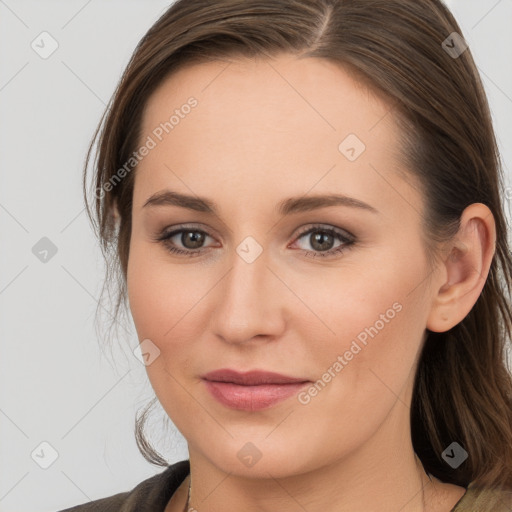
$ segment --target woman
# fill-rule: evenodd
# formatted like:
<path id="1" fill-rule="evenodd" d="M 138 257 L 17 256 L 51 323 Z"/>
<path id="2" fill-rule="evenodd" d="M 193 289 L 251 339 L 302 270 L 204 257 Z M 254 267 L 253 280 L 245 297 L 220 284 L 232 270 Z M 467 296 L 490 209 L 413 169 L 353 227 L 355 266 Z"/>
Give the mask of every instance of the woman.
<path id="1" fill-rule="evenodd" d="M 471 54 L 452 15 L 439 0 L 284 0 L 181 0 L 172 5 L 141 40 L 123 76 L 100 128 L 94 178 L 98 234 L 111 269 L 121 269 L 119 303 L 127 297 L 150 381 L 166 413 L 187 440 L 190 459 L 170 465 L 147 442 L 142 433 L 145 415 L 138 421 L 138 444 L 148 460 L 167 469 L 127 492 L 66 510 L 181 511 L 403 511 L 510 511 L 512 507 L 512 379 L 506 364 L 506 346 L 511 334 L 510 290 L 512 262 L 503 207 L 503 178 L 486 97 Z"/>

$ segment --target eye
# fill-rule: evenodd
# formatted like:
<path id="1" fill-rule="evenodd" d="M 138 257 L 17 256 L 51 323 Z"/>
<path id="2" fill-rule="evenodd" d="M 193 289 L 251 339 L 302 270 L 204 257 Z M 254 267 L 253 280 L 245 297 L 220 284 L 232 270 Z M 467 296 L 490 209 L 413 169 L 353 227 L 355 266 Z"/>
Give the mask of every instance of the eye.
<path id="1" fill-rule="evenodd" d="M 305 238 L 311 249 L 303 248 L 306 257 L 325 257 L 334 256 L 350 248 L 355 242 L 355 237 L 346 232 L 330 226 L 315 225 L 304 229 L 301 232 L 296 238 L 294 243 L 303 238 Z M 207 238 L 213 238 L 205 231 L 189 226 L 178 226 L 170 231 L 162 231 L 154 240 L 157 242 L 163 243 L 169 252 L 190 257 L 198 255 L 207 250 L 204 245 Z M 339 245 L 335 245 L 338 241 Z"/>
<path id="2" fill-rule="evenodd" d="M 205 231 L 185 226 L 179 226 L 178 228 L 168 232 L 164 231 L 154 240 L 163 243 L 171 253 L 182 254 L 188 256 L 193 256 L 206 250 L 202 246 L 207 238 L 212 238 Z M 181 244 L 185 249 L 180 248 L 177 244 Z"/>
<path id="3" fill-rule="evenodd" d="M 296 240 L 304 238 L 311 249 L 304 248 L 306 257 L 327 257 L 336 255 L 350 248 L 355 242 L 355 237 L 345 232 L 332 227 L 318 226 L 318 225 L 304 229 Z M 336 242 L 340 242 L 340 245 L 335 245 Z"/>

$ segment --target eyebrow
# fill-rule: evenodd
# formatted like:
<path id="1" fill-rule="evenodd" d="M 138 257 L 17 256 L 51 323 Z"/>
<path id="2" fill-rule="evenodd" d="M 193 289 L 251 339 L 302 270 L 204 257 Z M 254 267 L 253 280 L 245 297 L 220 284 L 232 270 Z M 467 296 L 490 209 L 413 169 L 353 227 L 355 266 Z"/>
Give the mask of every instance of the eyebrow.
<path id="1" fill-rule="evenodd" d="M 277 205 L 276 209 L 279 214 L 283 216 L 333 206 L 342 206 L 364 210 L 377 214 L 380 213 L 374 207 L 360 200 L 343 195 L 336 194 L 315 195 L 296 197 L 292 197 L 282 201 Z M 196 211 L 218 215 L 218 207 L 214 202 L 206 198 L 184 194 L 169 190 L 164 190 L 151 195 L 144 204 L 142 208 L 161 206 L 176 206 Z"/>

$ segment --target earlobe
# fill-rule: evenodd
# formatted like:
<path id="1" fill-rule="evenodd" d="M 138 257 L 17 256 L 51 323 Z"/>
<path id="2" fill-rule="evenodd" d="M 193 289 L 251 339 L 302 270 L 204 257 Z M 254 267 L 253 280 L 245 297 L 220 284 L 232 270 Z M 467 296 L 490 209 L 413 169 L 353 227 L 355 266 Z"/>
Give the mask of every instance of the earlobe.
<path id="1" fill-rule="evenodd" d="M 443 280 L 437 290 L 433 289 L 434 295 L 431 309 L 426 326 L 431 332 L 445 332 L 461 322 L 471 310 L 479 297 L 487 278 L 495 251 L 495 241 L 496 237 L 494 217 L 488 207 L 481 203 L 474 203 L 466 208 L 461 217 L 460 229 L 455 238 L 448 246 L 448 255 L 443 262 Z"/>

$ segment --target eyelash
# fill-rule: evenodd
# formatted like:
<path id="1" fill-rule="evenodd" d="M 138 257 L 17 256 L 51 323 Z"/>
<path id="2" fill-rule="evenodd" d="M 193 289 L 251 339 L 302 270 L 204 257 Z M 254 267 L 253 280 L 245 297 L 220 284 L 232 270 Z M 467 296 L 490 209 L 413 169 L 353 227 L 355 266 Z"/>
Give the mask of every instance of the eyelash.
<path id="1" fill-rule="evenodd" d="M 327 251 L 312 251 L 304 250 L 306 257 L 314 258 L 319 257 L 328 257 L 335 256 L 351 248 L 355 241 L 355 237 L 348 233 L 346 235 L 334 228 L 330 227 L 325 227 L 321 225 L 314 225 L 297 234 L 294 242 L 311 233 L 318 232 L 330 235 L 342 242 L 344 244 Z M 208 232 L 188 226 L 179 226 L 179 229 L 174 229 L 170 232 L 162 231 L 153 241 L 162 243 L 170 253 L 184 255 L 188 257 L 193 257 L 198 255 L 205 251 L 205 248 L 190 250 L 183 250 L 170 243 L 170 239 L 179 234 L 185 232 L 189 232 L 200 233 L 209 236 Z"/>

